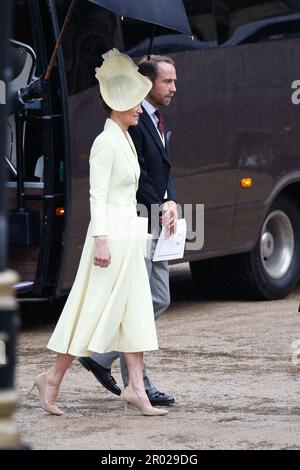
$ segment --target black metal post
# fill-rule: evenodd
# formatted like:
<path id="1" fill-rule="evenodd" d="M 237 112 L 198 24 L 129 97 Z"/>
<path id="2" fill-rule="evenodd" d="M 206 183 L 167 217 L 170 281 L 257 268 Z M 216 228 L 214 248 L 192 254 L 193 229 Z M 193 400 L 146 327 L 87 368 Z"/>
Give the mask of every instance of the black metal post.
<path id="1" fill-rule="evenodd" d="M 17 305 L 12 286 L 17 281 L 17 275 L 14 271 L 6 270 L 7 254 L 7 228 L 5 194 L 5 156 L 6 148 L 5 144 L 6 132 L 6 118 L 8 114 L 8 109 L 6 87 L 10 74 L 10 70 L 8 64 L 8 39 L 10 31 L 11 13 L 12 0 L 1 0 L 0 7 L 0 46 L 1 50 L 0 59 L 0 450 L 5 449 L 22 449 L 20 438 L 12 420 L 12 415 L 17 403 L 17 395 L 14 388 L 15 345 L 17 314 Z"/>
<path id="2" fill-rule="evenodd" d="M 10 18 L 10 4 L 9 0 L 1 1 L 0 12 L 0 45 L 1 49 L 0 60 L 0 272 L 4 270 L 6 266 L 7 252 L 6 253 L 7 233 L 7 225 L 5 211 L 5 198 L 4 194 L 5 190 L 5 163 L 4 159 L 6 130 L 5 125 L 5 121 L 7 113 L 6 92 L 6 86 L 8 70 L 7 64 L 8 62 L 8 53 L 7 42 L 9 30 L 8 22 L 8 18 Z"/>

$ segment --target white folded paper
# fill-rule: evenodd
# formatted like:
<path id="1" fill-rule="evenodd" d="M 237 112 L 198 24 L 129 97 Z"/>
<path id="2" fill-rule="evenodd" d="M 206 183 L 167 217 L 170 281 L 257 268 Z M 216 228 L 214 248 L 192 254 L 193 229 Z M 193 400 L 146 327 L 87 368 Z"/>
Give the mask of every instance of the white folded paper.
<path id="1" fill-rule="evenodd" d="M 177 222 L 177 229 L 176 234 L 171 235 L 169 238 L 165 238 L 166 230 L 164 226 L 163 227 L 158 240 L 153 256 L 152 261 L 158 261 L 178 259 L 183 257 L 186 239 L 187 228 L 185 219 L 179 219 Z"/>

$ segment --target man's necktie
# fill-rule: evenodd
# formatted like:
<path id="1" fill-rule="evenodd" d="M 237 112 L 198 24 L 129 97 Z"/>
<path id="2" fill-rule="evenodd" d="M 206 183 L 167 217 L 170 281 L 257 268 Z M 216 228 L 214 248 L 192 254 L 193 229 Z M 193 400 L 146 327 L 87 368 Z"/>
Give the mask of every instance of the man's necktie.
<path id="1" fill-rule="evenodd" d="M 157 115 L 158 121 L 157 127 L 162 137 L 163 135 L 164 137 L 164 120 L 161 112 L 157 109 L 155 112 L 156 117 Z"/>

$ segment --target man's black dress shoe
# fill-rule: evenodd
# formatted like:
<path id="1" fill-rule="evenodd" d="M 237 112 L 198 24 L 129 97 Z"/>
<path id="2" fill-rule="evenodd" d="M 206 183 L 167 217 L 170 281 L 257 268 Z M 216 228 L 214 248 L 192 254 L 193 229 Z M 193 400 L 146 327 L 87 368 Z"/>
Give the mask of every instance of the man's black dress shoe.
<path id="1" fill-rule="evenodd" d="M 107 369 L 103 367 L 91 358 L 89 357 L 79 357 L 78 360 L 88 371 L 91 371 L 98 381 L 108 390 L 113 393 L 117 395 L 121 395 L 121 390 L 116 383 L 116 381 L 111 374 L 111 369 Z"/>
<path id="2" fill-rule="evenodd" d="M 146 390 L 151 405 L 156 406 L 167 406 L 171 405 L 175 403 L 175 399 L 171 396 L 159 391 L 155 388 L 154 388 Z"/>

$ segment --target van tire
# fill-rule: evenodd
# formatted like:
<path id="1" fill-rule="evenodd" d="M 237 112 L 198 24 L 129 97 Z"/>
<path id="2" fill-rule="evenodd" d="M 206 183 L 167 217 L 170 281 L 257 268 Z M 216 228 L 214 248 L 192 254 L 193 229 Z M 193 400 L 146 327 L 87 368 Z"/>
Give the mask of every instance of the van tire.
<path id="1" fill-rule="evenodd" d="M 198 288 L 203 289 L 203 293 L 210 296 L 222 297 L 235 296 L 256 300 L 273 300 L 285 298 L 294 288 L 300 276 L 300 209 L 294 200 L 285 195 L 281 195 L 274 201 L 265 218 L 260 231 L 259 237 L 254 249 L 250 252 L 237 255 L 195 262 L 191 262 L 191 270 L 193 278 L 199 283 Z"/>

